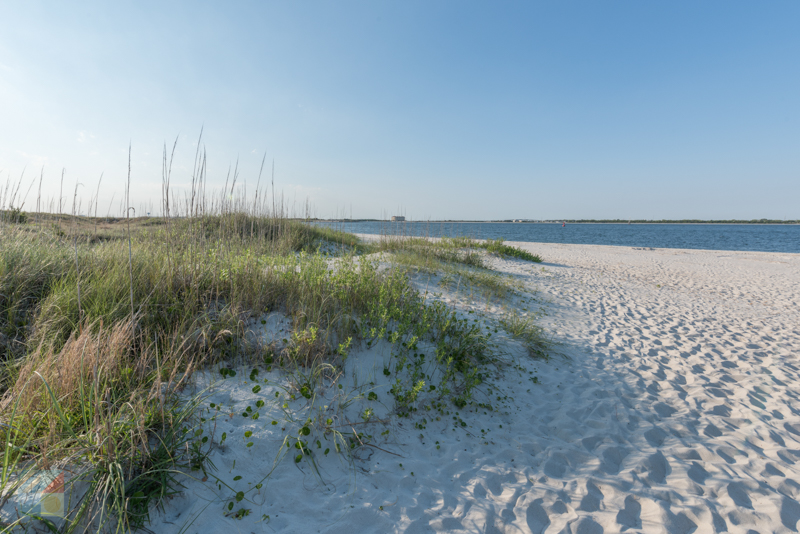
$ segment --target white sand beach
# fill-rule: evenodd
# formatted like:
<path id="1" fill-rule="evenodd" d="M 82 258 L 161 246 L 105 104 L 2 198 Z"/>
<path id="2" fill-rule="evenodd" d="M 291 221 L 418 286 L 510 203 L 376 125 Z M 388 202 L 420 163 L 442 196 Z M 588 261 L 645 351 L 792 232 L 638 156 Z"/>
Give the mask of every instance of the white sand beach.
<path id="1" fill-rule="evenodd" d="M 294 447 L 278 462 L 286 431 L 302 426 L 307 417 L 329 417 L 358 430 L 364 409 L 373 408 L 373 420 L 384 419 L 392 407 L 389 378 L 382 373 L 390 347 L 355 348 L 347 359 L 345 389 L 331 392 L 310 414 L 306 398 L 285 399 L 286 378 L 264 369 L 254 378 L 247 367 L 226 380 L 213 371 L 198 376 L 197 390 L 210 386 L 206 402 L 207 432 L 228 437 L 210 456 L 220 481 L 187 480 L 185 492 L 167 502 L 164 511 L 154 512 L 148 529 L 156 533 L 275 532 L 385 533 L 389 532 L 584 533 L 797 532 L 800 513 L 800 392 L 796 386 L 800 367 L 800 254 L 626 248 L 608 246 L 508 243 L 543 256 L 545 264 L 493 258 L 493 267 L 523 282 L 527 296 L 514 299 L 505 305 L 547 312 L 540 322 L 558 341 L 549 360 L 534 360 L 500 332 L 496 335 L 510 362 L 474 400 L 494 409 L 448 407 L 448 415 L 437 420 L 434 411 L 365 426 L 374 438 L 349 461 L 346 454 L 322 453 L 331 443 L 310 444 L 316 463 L 294 462 Z M 415 283 L 453 305 L 467 319 L 483 313 L 488 321 L 503 311 L 503 304 L 490 305 L 454 295 L 422 277 Z M 265 325 L 254 324 L 263 334 L 281 338 L 281 316 L 274 314 Z M 247 493 L 228 513 L 227 505 L 238 490 Z M 258 419 L 243 416 L 248 406 L 261 413 Z M 247 510 L 239 520 L 231 516 L 239 509 Z"/>

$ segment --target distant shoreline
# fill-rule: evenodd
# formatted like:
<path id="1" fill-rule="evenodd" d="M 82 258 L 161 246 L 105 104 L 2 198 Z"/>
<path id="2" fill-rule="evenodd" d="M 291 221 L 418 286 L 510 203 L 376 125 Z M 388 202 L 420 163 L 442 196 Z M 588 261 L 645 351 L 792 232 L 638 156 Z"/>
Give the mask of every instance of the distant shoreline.
<path id="1" fill-rule="evenodd" d="M 599 224 L 617 224 L 621 225 L 648 224 L 672 224 L 676 225 L 683 224 L 687 225 L 698 224 L 727 225 L 800 225 L 800 220 L 781 221 L 777 220 L 657 220 L 633 220 L 629 221 L 617 220 L 546 220 L 536 221 L 526 220 L 522 221 L 508 220 L 417 220 L 395 221 L 383 219 L 303 219 L 309 222 L 324 222 L 355 223 L 372 222 L 404 224 L 408 223 L 425 224 L 473 224 L 477 223 L 494 224 Z"/>

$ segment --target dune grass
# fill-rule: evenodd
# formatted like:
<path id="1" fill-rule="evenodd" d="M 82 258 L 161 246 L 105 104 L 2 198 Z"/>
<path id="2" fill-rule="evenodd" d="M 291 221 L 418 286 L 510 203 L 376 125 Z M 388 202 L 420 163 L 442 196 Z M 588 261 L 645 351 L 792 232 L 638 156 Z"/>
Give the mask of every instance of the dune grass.
<path id="1" fill-rule="evenodd" d="M 393 392 L 396 415 L 408 415 L 417 409 L 423 378 L 416 345 L 424 341 L 437 349 L 429 357 L 442 371 L 435 399 L 465 406 L 494 359 L 491 346 L 478 327 L 459 319 L 445 305 L 425 303 L 401 270 L 380 271 L 375 263 L 354 254 L 368 249 L 353 236 L 287 219 L 230 210 L 211 215 L 163 219 L 119 220 L 40 216 L 1 225 L 0 254 L 0 437 L 4 443 L 0 501 L 7 500 L 30 467 L 65 466 L 74 471 L 72 500 L 68 503 L 67 520 L 59 529 L 130 530 L 146 526 L 151 508 L 179 490 L 181 477 L 214 469 L 206 461 L 215 440 L 199 434 L 193 401 L 180 400 L 180 393 L 194 370 L 225 361 L 264 364 L 264 354 L 247 339 L 246 320 L 277 309 L 292 318 L 293 342 L 277 363 L 295 371 L 321 365 L 339 365 L 344 348 L 352 342 L 370 344 L 384 338 L 396 347 Z M 480 256 L 453 248 L 420 246 L 417 257 L 443 264 L 482 266 Z M 319 250 L 331 244 L 342 253 L 334 270 Z M 17 525 L 32 520 L 48 522 L 46 517 L 19 517 Z"/>
<path id="2" fill-rule="evenodd" d="M 471 294 L 478 293 L 487 301 L 505 301 L 515 295 L 519 295 L 523 290 L 522 284 L 512 277 L 501 275 L 491 269 L 479 251 L 483 251 L 502 257 L 510 257 L 538 263 L 542 261 L 541 257 L 518 248 L 505 245 L 503 239 L 477 241 L 469 237 L 442 238 L 436 240 L 389 236 L 382 236 L 376 246 L 377 250 L 392 252 L 392 261 L 405 268 L 441 275 L 439 285 L 448 289 Z M 499 318 L 498 324 L 515 339 L 523 343 L 530 357 L 546 359 L 552 342 L 537 323 L 538 314 L 521 314 L 515 310 L 504 312 Z"/>
<path id="3" fill-rule="evenodd" d="M 477 246 L 502 257 L 507 257 L 520 259 L 536 263 L 541 263 L 542 259 L 539 255 L 535 255 L 519 248 L 504 244 L 504 239 L 500 238 L 495 240 L 489 239 L 484 242 L 478 243 Z"/>
<path id="4" fill-rule="evenodd" d="M 521 342 L 525 347 L 530 357 L 544 359 L 548 359 L 548 348 L 552 346 L 552 341 L 548 337 L 543 328 L 536 323 L 538 316 L 535 314 L 521 314 L 515 310 L 504 313 L 499 321 L 500 325 L 514 338 Z"/>
<path id="5" fill-rule="evenodd" d="M 389 236 L 383 236 L 374 246 L 376 250 L 392 253 L 392 262 L 405 268 L 441 276 L 440 286 L 479 295 L 488 301 L 505 299 L 521 290 L 519 282 L 511 277 L 503 276 L 492 269 L 487 261 L 485 250 L 489 253 L 505 255 L 504 251 L 515 254 L 519 257 L 526 255 L 535 258 L 531 261 L 542 261 L 538 256 L 533 256 L 524 251 L 502 245 L 502 240 L 481 242 L 466 237 L 444 238 L 433 240 L 421 238 L 401 238 Z"/>
<path id="6" fill-rule="evenodd" d="M 36 228 L 4 227 L 0 248 L 0 327 L 2 334 L 0 379 L 2 436 L 5 443 L 1 498 L 6 501 L 18 479 L 12 476 L 19 465 L 67 465 L 78 469 L 78 481 L 89 489 L 67 510 L 71 525 L 102 527 L 111 520 L 124 530 L 144 526 L 150 505 L 178 489 L 176 473 L 186 469 L 203 468 L 203 442 L 192 438 L 193 412 L 176 395 L 194 369 L 244 350 L 242 324 L 245 316 L 285 304 L 299 317 L 319 317 L 326 312 L 319 306 L 313 311 L 315 282 L 285 264 L 297 262 L 294 251 L 313 248 L 327 237 L 345 238 L 289 221 L 220 216 L 165 224 L 140 224 L 127 241 L 119 228 L 103 232 L 74 220 L 54 226 L 46 221 Z"/>
<path id="7" fill-rule="evenodd" d="M 364 245 L 353 235 L 288 218 L 283 204 L 257 191 L 250 201 L 230 187 L 217 195 L 205 193 L 204 156 L 200 153 L 190 192 L 179 201 L 170 193 L 168 164 L 165 151 L 163 217 L 97 217 L 97 198 L 93 202 L 95 217 L 77 216 L 78 207 L 73 203 L 72 215 L 64 215 L 60 198 L 57 213 L 25 213 L 15 188 L 6 186 L 0 200 L 0 230 L 0 439 L 4 445 L 0 475 L 0 508 L 37 468 L 65 468 L 70 474 L 64 520 L 24 514 L 5 519 L 0 528 L 9 530 L 38 522 L 55 531 L 131 531 L 147 526 L 151 509 L 179 490 L 186 477 L 214 477 L 209 455 L 221 438 L 203 434 L 199 397 L 187 397 L 181 392 L 198 369 L 239 364 L 283 368 L 296 394 L 313 399 L 317 387 L 333 387 L 350 347 L 386 341 L 392 344 L 392 392 L 395 416 L 408 416 L 422 406 L 467 405 L 497 359 L 493 346 L 478 324 L 462 319 L 442 303 L 428 303 L 409 283 L 406 269 L 383 270 L 361 254 L 378 251 L 391 252 L 407 267 L 439 270 L 502 294 L 509 287 L 486 267 L 482 250 L 503 255 L 516 255 L 500 242 L 488 248 L 471 240 L 384 240 L 377 245 Z M 275 355 L 253 341 L 246 328 L 249 320 L 277 310 L 291 319 L 292 332 L 287 346 Z M 320 420 L 316 430 L 306 424 L 287 437 L 300 452 L 296 461 L 315 459 L 306 442 L 311 431 L 333 432 L 348 449 L 364 444 L 364 435 L 346 435 Z M 424 382 L 432 364 L 437 370 L 437 386 Z"/>

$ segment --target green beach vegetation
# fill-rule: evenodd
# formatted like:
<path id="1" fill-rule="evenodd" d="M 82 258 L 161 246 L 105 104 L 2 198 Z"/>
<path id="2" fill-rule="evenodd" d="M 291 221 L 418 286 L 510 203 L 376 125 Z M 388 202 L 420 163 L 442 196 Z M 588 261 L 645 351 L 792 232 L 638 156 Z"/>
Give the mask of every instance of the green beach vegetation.
<path id="1" fill-rule="evenodd" d="M 482 243 L 464 239 L 432 241 L 387 239 L 368 245 L 349 234 L 288 219 L 281 204 L 255 193 L 255 202 L 229 191 L 215 197 L 204 195 L 201 178 L 177 208 L 164 201 L 165 217 L 116 218 L 3 211 L 0 218 L 0 438 L 4 444 L 0 477 L 0 506 L 7 502 L 34 469 L 70 466 L 77 491 L 65 510 L 66 520 L 60 525 L 43 516 L 20 516 L 1 526 L 8 529 L 38 520 L 56 531 L 101 530 L 129 531 L 146 526 L 151 508 L 179 491 L 184 473 L 214 478 L 208 452 L 226 438 L 204 435 L 198 413 L 199 399 L 180 394 L 197 370 L 221 366 L 223 378 L 235 374 L 234 363 L 254 368 L 284 367 L 298 395 L 313 400 L 322 388 L 335 387 L 340 366 L 355 346 L 369 347 L 382 340 L 392 344 L 393 364 L 383 371 L 392 378 L 393 415 L 406 418 L 424 406 L 445 413 L 449 406 L 465 407 L 500 359 L 485 330 L 441 303 L 429 302 L 409 284 L 408 268 L 439 270 L 448 277 L 446 284 L 474 284 L 501 298 L 515 287 L 487 268 L 481 252 L 534 261 L 541 259 L 497 241 Z M 324 420 L 306 422 L 285 439 L 297 449 L 296 461 L 315 461 L 308 436 L 333 435 L 337 451 L 365 445 L 366 435 L 343 433 Z M 280 311 L 291 321 L 291 336 L 284 347 L 261 347 L 248 336 L 248 323 L 272 311 Z M 541 332 L 527 319 L 508 317 L 509 330 L 543 352 Z M 391 253 L 398 268 L 380 269 L 373 252 Z M 429 380 L 431 364 L 436 368 L 436 384 Z M 237 491 L 228 510 L 243 499 Z M 171 198 L 167 174 L 164 199 Z"/>

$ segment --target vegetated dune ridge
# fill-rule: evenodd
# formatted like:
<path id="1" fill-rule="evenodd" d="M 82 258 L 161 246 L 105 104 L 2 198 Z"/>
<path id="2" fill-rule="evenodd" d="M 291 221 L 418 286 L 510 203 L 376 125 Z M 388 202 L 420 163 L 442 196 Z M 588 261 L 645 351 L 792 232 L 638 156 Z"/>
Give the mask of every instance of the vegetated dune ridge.
<path id="1" fill-rule="evenodd" d="M 377 447 L 359 448 L 351 465 L 342 456 L 316 454 L 320 475 L 305 461 L 295 464 L 292 453 L 281 461 L 258 494 L 241 501 L 249 514 L 239 520 L 224 515 L 227 494 L 206 482 L 187 482 L 186 492 L 167 503 L 165 511 L 154 513 L 149 529 L 156 532 L 582 532 L 797 532 L 800 509 L 800 402 L 794 386 L 800 373 L 800 254 L 626 248 L 609 246 L 509 243 L 545 257 L 545 264 L 493 259 L 493 267 L 520 279 L 548 314 L 541 322 L 560 343 L 550 361 L 532 360 L 500 336 L 516 363 L 494 378 L 491 397 L 475 399 L 494 406 L 493 412 L 473 407 L 440 419 L 421 412 L 373 430 Z M 218 419 L 216 433 L 227 431 L 227 445 L 210 456 L 221 479 L 250 488 L 269 470 L 282 444 L 270 433 L 279 410 L 271 407 L 255 422 L 234 412 L 273 392 L 268 385 L 256 396 L 245 370 L 232 379 L 220 380 L 212 373 L 197 376 L 200 387 L 216 380 L 208 400 L 230 406 L 232 416 Z M 381 369 L 389 349 L 381 346 L 351 352 L 346 376 L 379 396 L 374 415 L 380 419 L 392 405 Z M 416 279 L 421 290 L 435 291 L 468 317 L 472 308 L 490 320 L 505 310 L 438 287 L 435 279 Z M 280 317 L 273 317 L 264 331 L 280 337 Z M 519 296 L 511 304 L 533 310 L 537 304 Z M 348 405 L 345 410 L 363 410 L 366 399 Z M 428 422 L 422 430 L 414 427 L 424 418 Z"/>

